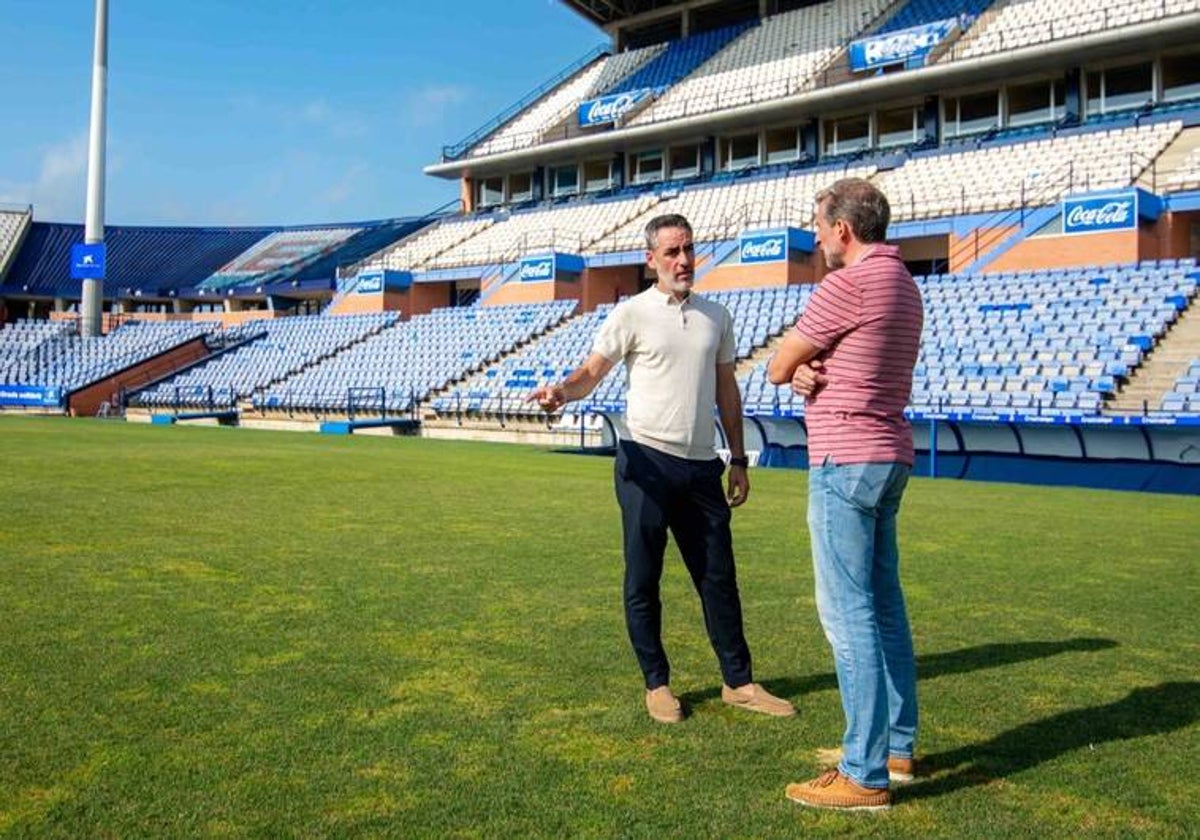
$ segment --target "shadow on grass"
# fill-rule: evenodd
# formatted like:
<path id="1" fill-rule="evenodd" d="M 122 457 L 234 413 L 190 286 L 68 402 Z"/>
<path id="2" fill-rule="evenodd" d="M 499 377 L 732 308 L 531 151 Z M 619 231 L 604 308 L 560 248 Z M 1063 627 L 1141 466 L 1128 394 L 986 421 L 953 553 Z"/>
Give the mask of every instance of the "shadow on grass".
<path id="1" fill-rule="evenodd" d="M 924 681 L 937 677 L 976 671 L 1073 652 L 1090 652 L 1115 648 L 1118 642 L 1110 639 L 1084 637 L 1057 641 L 1036 641 L 985 644 L 954 651 L 917 656 L 918 680 Z M 831 672 L 799 678 L 785 678 L 765 682 L 764 686 L 774 693 L 790 698 L 824 690 L 837 690 L 836 674 Z M 682 700 L 693 704 L 718 697 L 721 691 L 718 687 L 695 691 L 680 695 Z"/>
<path id="2" fill-rule="evenodd" d="M 1121 700 L 1106 705 L 1069 711 L 1011 729 L 986 742 L 923 757 L 920 761 L 921 775 L 930 778 L 900 789 L 905 800 L 944 795 L 968 787 L 983 785 L 1033 767 L 1062 755 L 1097 744 L 1168 733 L 1200 721 L 1200 682 L 1171 682 L 1135 690 Z"/>

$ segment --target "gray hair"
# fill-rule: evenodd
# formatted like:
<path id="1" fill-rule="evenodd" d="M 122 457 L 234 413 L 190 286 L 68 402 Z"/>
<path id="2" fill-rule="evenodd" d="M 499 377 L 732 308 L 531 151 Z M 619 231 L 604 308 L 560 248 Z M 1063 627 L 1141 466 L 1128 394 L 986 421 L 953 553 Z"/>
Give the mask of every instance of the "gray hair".
<path id="1" fill-rule="evenodd" d="M 876 186 L 862 178 L 845 178 L 837 181 L 829 187 L 819 192 L 816 197 L 818 212 L 823 213 L 826 222 L 831 225 L 842 219 L 847 223 L 859 241 L 866 243 L 877 243 L 885 240 L 890 217 L 890 207 L 887 198 Z"/>
<path id="2" fill-rule="evenodd" d="M 692 235 L 693 229 L 687 218 L 679 214 L 664 214 L 652 218 L 646 225 L 644 230 L 646 243 L 649 250 L 653 250 L 657 247 L 658 233 L 663 228 L 682 228 Z"/>

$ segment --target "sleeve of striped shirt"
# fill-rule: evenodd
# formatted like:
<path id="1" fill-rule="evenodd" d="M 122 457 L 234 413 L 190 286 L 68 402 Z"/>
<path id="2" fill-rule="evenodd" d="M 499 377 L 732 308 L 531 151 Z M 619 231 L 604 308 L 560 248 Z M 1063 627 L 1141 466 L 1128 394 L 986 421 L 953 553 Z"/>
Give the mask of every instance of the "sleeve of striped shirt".
<path id="1" fill-rule="evenodd" d="M 796 325 L 801 335 L 823 351 L 861 323 L 862 300 L 860 291 L 852 281 L 841 272 L 833 272 L 822 279 L 816 291 L 810 299 Z"/>

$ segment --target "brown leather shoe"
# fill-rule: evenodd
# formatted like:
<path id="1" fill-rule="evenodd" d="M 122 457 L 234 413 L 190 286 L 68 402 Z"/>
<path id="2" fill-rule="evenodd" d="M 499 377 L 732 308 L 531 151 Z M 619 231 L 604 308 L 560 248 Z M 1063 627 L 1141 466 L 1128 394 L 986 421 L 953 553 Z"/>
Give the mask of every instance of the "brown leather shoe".
<path id="1" fill-rule="evenodd" d="M 651 690 L 646 690 L 645 701 L 648 712 L 651 718 L 661 723 L 677 723 L 683 720 L 683 713 L 682 706 L 669 687 L 664 685 Z"/>
<path id="2" fill-rule="evenodd" d="M 875 811 L 890 809 L 891 802 L 890 793 L 886 788 L 880 789 L 864 788 L 843 775 L 836 769 L 830 769 L 815 779 L 802 783 L 789 784 L 786 789 L 786 795 L 789 800 L 811 807 L 841 810 L 862 810 Z"/>
<path id="3" fill-rule="evenodd" d="M 796 714 L 796 710 L 790 702 L 769 693 L 759 683 L 750 683 L 735 689 L 723 684 L 722 691 L 722 701 L 729 705 L 777 717 L 788 717 Z"/>

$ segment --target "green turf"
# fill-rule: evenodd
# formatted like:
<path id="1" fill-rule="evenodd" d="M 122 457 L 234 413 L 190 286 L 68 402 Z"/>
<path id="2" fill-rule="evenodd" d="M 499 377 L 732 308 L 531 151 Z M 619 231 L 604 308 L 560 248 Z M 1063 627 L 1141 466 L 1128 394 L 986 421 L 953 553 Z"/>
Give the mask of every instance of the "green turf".
<path id="1" fill-rule="evenodd" d="M 769 719 L 725 708 L 694 596 L 673 548 L 665 581 L 666 641 L 690 718 L 674 728 L 648 721 L 620 607 L 621 562 L 610 460 L 508 446 L 3 417 L 0 421 L 0 835 L 55 837 L 288 836 L 671 837 L 892 836 L 934 837 L 1195 836 L 1200 822 L 1196 777 L 1200 751 L 1200 499 L 914 479 L 901 514 L 904 571 L 919 659 L 923 725 L 920 748 L 931 774 L 902 791 L 890 813 L 848 815 L 804 810 L 783 799 L 784 785 L 816 773 L 815 749 L 837 745 L 842 725 L 830 656 L 816 620 L 804 517 L 804 472 L 755 470 L 751 500 L 734 518 L 747 628 L 759 680 L 800 707 L 797 719 Z"/>

